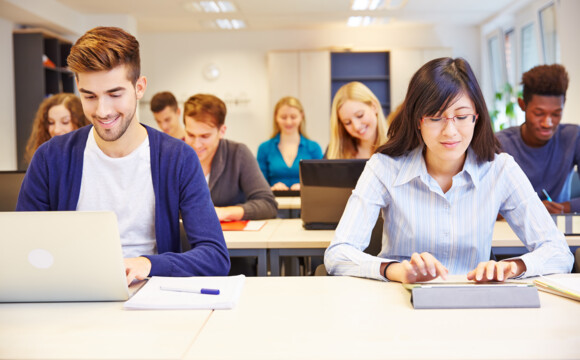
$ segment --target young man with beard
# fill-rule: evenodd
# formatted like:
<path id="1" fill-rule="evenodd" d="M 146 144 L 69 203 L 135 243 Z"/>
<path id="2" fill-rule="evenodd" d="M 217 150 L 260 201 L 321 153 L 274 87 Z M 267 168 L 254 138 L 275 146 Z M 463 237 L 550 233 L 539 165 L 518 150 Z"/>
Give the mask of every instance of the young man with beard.
<path id="1" fill-rule="evenodd" d="M 139 123 L 136 114 L 137 103 L 146 90 L 147 80 L 140 73 L 139 44 L 135 37 L 119 28 L 109 27 L 97 27 L 84 34 L 74 45 L 68 58 L 68 66 L 75 74 L 85 115 L 92 124 L 43 144 L 35 153 L 22 185 L 17 207 L 18 211 L 115 211 L 118 220 L 128 283 L 151 276 L 174 276 L 227 275 L 230 267 L 229 256 L 218 219 L 216 215 L 199 161 L 194 151 L 185 143 Z M 181 254 L 179 227 L 180 214 L 192 249 Z M 87 253 L 74 256 L 90 256 L 90 248 Z"/>

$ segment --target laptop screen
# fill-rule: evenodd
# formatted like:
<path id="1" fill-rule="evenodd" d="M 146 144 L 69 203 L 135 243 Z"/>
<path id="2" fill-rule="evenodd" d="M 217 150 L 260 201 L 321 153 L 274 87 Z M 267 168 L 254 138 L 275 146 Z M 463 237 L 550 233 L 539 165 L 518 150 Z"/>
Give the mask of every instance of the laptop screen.
<path id="1" fill-rule="evenodd" d="M 300 160 L 301 214 L 303 225 L 306 229 L 335 229 L 341 217 L 347 202 L 366 164 L 366 159 L 324 159 L 320 160 Z"/>

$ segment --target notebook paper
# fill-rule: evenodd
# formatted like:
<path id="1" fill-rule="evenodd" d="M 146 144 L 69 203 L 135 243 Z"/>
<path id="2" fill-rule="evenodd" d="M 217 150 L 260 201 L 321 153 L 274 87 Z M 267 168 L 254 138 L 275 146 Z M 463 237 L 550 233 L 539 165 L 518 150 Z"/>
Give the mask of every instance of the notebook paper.
<path id="1" fill-rule="evenodd" d="M 235 307 L 239 299 L 245 280 L 245 275 L 238 275 L 227 277 L 153 277 L 129 300 L 125 302 L 124 307 L 126 309 L 231 309 Z M 219 289 L 219 295 L 211 295 L 182 291 L 170 291 L 164 290 L 161 288 L 181 288 L 185 289 L 200 288 Z"/>

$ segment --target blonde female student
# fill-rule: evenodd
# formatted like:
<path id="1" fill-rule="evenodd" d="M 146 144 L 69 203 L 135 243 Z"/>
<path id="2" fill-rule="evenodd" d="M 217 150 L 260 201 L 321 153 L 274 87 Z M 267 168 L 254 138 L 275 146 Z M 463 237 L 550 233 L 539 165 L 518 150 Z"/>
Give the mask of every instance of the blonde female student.
<path id="1" fill-rule="evenodd" d="M 521 169 L 509 155 L 500 152 L 499 142 L 494 135 L 484 99 L 476 79 L 468 63 L 464 59 L 440 58 L 426 63 L 412 76 L 402 108 L 390 125 L 388 142 L 370 158 L 347 205 L 332 242 L 325 254 L 325 265 L 330 274 L 348 275 L 407 283 L 430 280 L 440 276 L 445 279 L 448 274 L 466 274 L 468 280 L 483 281 L 503 281 L 508 278 L 567 272 L 571 270 L 573 258 L 562 233 L 558 229 Z M 496 262 L 489 260 L 493 230 L 498 212 L 504 217 L 529 251 L 521 256 Z M 363 253 L 380 210 L 384 214 L 383 248 L 377 257 Z"/>
<path id="2" fill-rule="evenodd" d="M 314 141 L 307 138 L 305 131 L 305 119 L 303 107 L 299 100 L 293 97 L 284 97 L 277 102 L 274 111 L 274 131 L 271 139 L 261 144 L 258 149 L 257 158 L 261 171 L 273 190 L 300 190 L 299 167 L 299 161 L 303 159 L 321 159 L 323 155 L 320 145 Z"/>
<path id="3" fill-rule="evenodd" d="M 387 123 L 380 102 L 370 89 L 361 82 L 351 82 L 342 86 L 337 92 L 334 97 L 331 110 L 331 137 L 326 155 L 327 159 L 349 159 L 353 158 L 368 159 L 378 147 L 387 141 Z"/>

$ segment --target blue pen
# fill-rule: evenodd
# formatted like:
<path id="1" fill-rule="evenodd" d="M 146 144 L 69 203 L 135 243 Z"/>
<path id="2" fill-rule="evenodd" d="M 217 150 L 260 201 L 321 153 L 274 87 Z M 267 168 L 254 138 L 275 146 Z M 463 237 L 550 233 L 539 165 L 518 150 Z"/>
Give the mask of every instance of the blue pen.
<path id="1" fill-rule="evenodd" d="M 167 286 L 160 286 L 160 290 L 168 291 L 193 293 L 209 295 L 217 295 L 221 294 L 219 289 L 199 288 L 187 287 Z"/>
<path id="2" fill-rule="evenodd" d="M 552 202 L 552 199 L 551 198 L 545 189 L 542 189 L 542 191 L 546 197 L 549 202 Z"/>

